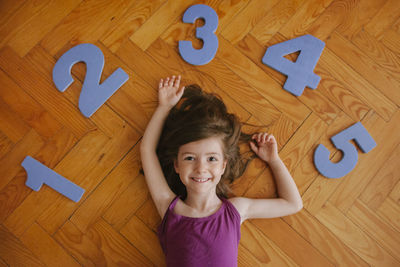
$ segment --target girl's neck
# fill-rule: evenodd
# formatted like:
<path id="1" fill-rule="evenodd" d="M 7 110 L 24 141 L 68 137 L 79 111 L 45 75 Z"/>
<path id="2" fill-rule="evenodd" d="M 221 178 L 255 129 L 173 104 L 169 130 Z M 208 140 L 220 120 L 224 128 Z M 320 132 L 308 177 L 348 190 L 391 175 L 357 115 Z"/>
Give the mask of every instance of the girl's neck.
<path id="1" fill-rule="evenodd" d="M 205 212 L 216 209 L 220 206 L 222 201 L 220 199 L 216 194 L 215 192 L 213 193 L 203 193 L 205 194 L 192 193 L 188 192 L 187 197 L 184 202 L 187 205 L 193 209 L 199 212 Z"/>

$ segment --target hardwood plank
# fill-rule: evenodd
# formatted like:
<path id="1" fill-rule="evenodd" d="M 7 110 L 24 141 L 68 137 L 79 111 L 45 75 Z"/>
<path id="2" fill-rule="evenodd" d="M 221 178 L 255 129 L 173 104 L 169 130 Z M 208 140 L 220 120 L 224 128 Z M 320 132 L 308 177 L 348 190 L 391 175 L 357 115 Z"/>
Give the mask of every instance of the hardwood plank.
<path id="1" fill-rule="evenodd" d="M 244 38 L 263 17 L 268 14 L 268 13 L 278 1 L 276 0 L 266 2 L 261 0 L 256 0 L 254 1 L 250 1 L 246 7 L 242 9 L 230 23 L 222 30 L 221 35 L 232 44 L 235 44 Z"/>
<path id="2" fill-rule="evenodd" d="M 47 1 L 41 1 L 39 5 L 29 1 L 17 11 L 19 12 L 30 13 L 28 16 L 20 15 L 19 16 L 24 18 L 25 20 L 21 26 L 17 28 L 9 21 L 10 27 L 16 29 L 16 30 L 12 32 L 11 38 L 8 40 L 7 44 L 15 50 L 19 56 L 23 56 L 27 54 L 31 48 L 32 48 L 45 36 L 66 16 L 81 3 L 81 0 L 70 0 L 59 2 Z M 34 10 L 34 12 L 28 12 Z"/>
<path id="3" fill-rule="evenodd" d="M 301 7 L 305 1 L 303 0 L 282 0 L 284 1 L 279 1 L 276 5 L 272 7 L 268 13 L 254 26 L 250 32 L 260 43 L 266 43 L 283 27 L 296 12 L 299 9 L 301 9 Z"/>
<path id="4" fill-rule="evenodd" d="M 2 158 L 12 150 L 14 144 L 5 134 L 0 131 L 0 159 Z"/>
<path id="5" fill-rule="evenodd" d="M 359 198 L 371 209 L 375 211 L 383 204 L 394 187 L 400 180 L 399 174 L 400 172 L 400 167 L 398 163 L 400 156 L 400 145 L 398 145 L 392 153 L 390 157 L 383 163 L 381 168 L 376 174 L 368 185 L 363 191 Z"/>
<path id="6" fill-rule="evenodd" d="M 119 230 L 127 223 L 132 216 L 134 214 L 143 206 L 150 196 L 147 186 L 146 182 L 143 175 L 138 175 L 127 187 L 125 191 L 116 198 L 103 215 L 104 220 L 108 222 L 114 229 Z"/>
<path id="7" fill-rule="evenodd" d="M 389 99 L 369 83 L 360 75 L 352 69 L 331 51 L 327 48 L 325 48 L 319 61 L 319 66 L 329 73 L 339 81 L 366 104 L 374 109 L 384 120 L 389 121 L 396 110 L 396 105 Z"/>
<path id="8" fill-rule="evenodd" d="M 400 89 L 400 81 L 395 79 L 365 54 L 337 32 L 333 32 L 326 44 L 327 47 L 349 65 L 370 83 L 378 89 L 389 99 L 399 106 L 400 106 Z"/>
<path id="9" fill-rule="evenodd" d="M 320 15 L 335 1 L 331 0 L 313 0 L 311 1 L 305 1 L 303 5 L 298 8 L 295 13 L 283 27 L 278 32 L 287 38 L 290 39 L 306 34 L 307 29 L 320 17 Z"/>
<path id="10" fill-rule="evenodd" d="M 94 224 L 89 233 L 93 234 L 100 243 L 103 251 L 108 255 L 112 262 L 111 265 L 118 264 L 124 264 L 132 266 L 150 266 L 151 264 L 149 260 L 132 245 L 126 240 L 120 237 L 118 233 L 103 220 L 99 220 L 96 224 Z"/>
<path id="11" fill-rule="evenodd" d="M 347 213 L 347 217 L 351 220 L 356 224 L 370 236 L 377 241 L 378 245 L 379 244 L 399 262 L 400 262 L 400 237 L 399 233 L 388 225 L 377 216 L 370 210 L 362 202 L 357 200 Z"/>
<path id="12" fill-rule="evenodd" d="M 3 240 L 0 243 L 0 258 L 5 262 L 6 266 L 45 266 L 43 262 L 42 262 L 18 239 L 7 230 L 4 226 L 0 224 L 0 240 Z"/>
<path id="13" fill-rule="evenodd" d="M 21 240 L 27 248 L 31 250 L 44 264 L 48 265 L 52 265 L 56 262 L 61 265 L 66 266 L 80 266 L 80 264 L 71 256 L 47 233 L 35 222 L 31 227 L 29 227 L 21 237 Z M 51 253 L 48 251 L 51 250 Z"/>
<path id="14" fill-rule="evenodd" d="M 395 266 L 399 264 L 397 260 L 387 252 L 374 242 L 374 240 L 366 234 L 329 202 L 317 213 L 316 218 L 334 233 L 344 243 L 364 260 L 369 264 L 374 265 Z"/>
<path id="15" fill-rule="evenodd" d="M 380 42 L 376 38 L 372 36 L 367 32 L 362 30 L 351 40 L 358 48 L 364 52 L 374 61 L 381 66 L 382 69 L 394 77 L 395 79 L 400 80 L 400 58 L 398 54 L 394 53 L 387 48 Z"/>
<path id="16" fill-rule="evenodd" d="M 398 15 L 400 11 L 400 8 L 396 0 L 388 0 L 382 5 L 377 13 L 364 27 L 365 31 L 375 37 L 379 40 L 387 29 L 398 19 Z"/>
<path id="17" fill-rule="evenodd" d="M 139 248 L 140 252 L 150 260 L 156 266 L 165 266 L 165 257 L 162 251 L 157 235 L 144 223 L 137 217 L 133 216 L 124 227 L 120 231 L 123 236 L 133 244 Z"/>
<path id="18" fill-rule="evenodd" d="M 9 89 L 5 90 L 0 90 L 0 96 L 3 101 L 31 127 L 40 135 L 45 138 L 49 138 L 52 136 L 62 128 L 62 125 L 48 112 L 37 102 L 23 90 L 10 78 L 6 75 L 7 74 L 0 69 L 0 87 Z"/>
<path id="19" fill-rule="evenodd" d="M 111 262 L 107 255 L 102 251 L 102 247 L 98 240 L 92 235 L 88 235 L 79 231 L 79 229 L 72 224 L 68 219 L 65 224 L 54 234 L 54 239 L 64 247 L 66 251 L 72 255 L 81 264 L 85 266 L 107 266 L 107 263 Z"/>
<path id="20" fill-rule="evenodd" d="M 9 106 L 0 99 L 0 129 L 5 135 L 9 139 L 14 143 L 18 142 L 30 131 L 30 127 L 16 114 L 13 111 Z"/>
<path id="21" fill-rule="evenodd" d="M 305 209 L 299 213 L 295 215 L 285 217 L 284 220 L 306 240 L 314 246 L 336 266 L 369 266 L 366 262 L 361 259 L 357 254 L 353 252 L 335 235 L 309 213 Z"/>
<path id="22" fill-rule="evenodd" d="M 385 200 L 379 208 L 377 212 L 377 213 L 384 221 L 390 225 L 399 232 L 400 232 L 400 205 L 393 200 L 393 199 L 389 197 L 385 199 Z"/>
<path id="23" fill-rule="evenodd" d="M 182 14 L 190 5 L 194 3 L 192 0 L 188 1 L 179 1 L 178 3 L 175 1 L 167 0 L 166 3 L 161 6 L 138 30 L 131 35 L 129 39 L 139 47 L 140 49 L 145 50 L 167 29 L 171 22 L 173 20 Z"/>
<path id="24" fill-rule="evenodd" d="M 310 266 L 334 266 L 331 262 L 322 255 L 320 253 L 317 249 L 305 240 L 293 229 L 281 219 L 270 219 L 268 220 L 251 220 L 251 224 L 253 224 L 266 236 L 273 242 L 286 254 L 297 264 L 301 266 L 305 265 Z"/>
<path id="25" fill-rule="evenodd" d="M 90 196 L 84 201 L 74 213 L 69 220 L 83 232 L 86 232 L 86 229 L 99 218 L 118 197 L 126 188 L 130 184 L 138 177 L 140 165 L 139 152 L 139 146 L 137 145 L 132 149 L 112 171 L 112 172 L 105 177 Z"/>
<path id="26" fill-rule="evenodd" d="M 378 11 L 380 7 L 382 7 L 387 0 L 381 0 L 365 1 L 355 0 L 353 8 L 348 11 L 350 11 L 347 15 L 342 23 L 337 27 L 337 31 L 341 34 L 348 39 L 351 39 L 355 35 L 361 30 L 362 26 L 369 22 L 371 19 L 371 17 L 374 17 Z"/>
<path id="27" fill-rule="evenodd" d="M 116 52 L 119 48 L 124 40 L 133 35 L 135 31 L 139 29 L 157 10 L 167 0 L 155 0 L 153 1 L 142 0 L 138 1 L 132 1 L 132 4 L 128 7 L 126 12 L 119 18 L 117 18 L 116 24 L 110 28 L 100 37 L 100 41 L 113 52 Z"/>
<path id="28" fill-rule="evenodd" d="M 130 1 L 115 1 L 111 2 L 107 1 L 96 1 L 90 0 L 88 1 L 84 1 L 70 13 L 49 33 L 41 40 L 41 45 L 53 56 L 63 47 L 69 42 L 72 46 L 81 43 L 94 43 L 118 22 L 112 18 L 122 16 L 131 3 Z"/>
<path id="29" fill-rule="evenodd" d="M 296 266 L 297 264 L 287 255 L 274 243 L 264 236 L 260 230 L 256 227 L 250 223 L 244 223 L 241 228 L 241 233 L 242 235 L 240 243 L 240 247 L 238 259 L 239 264 L 242 258 L 245 262 L 244 255 L 240 255 L 246 253 L 248 257 L 252 257 L 254 262 L 251 264 L 260 265 L 268 265 L 266 264 L 277 266 Z"/>
<path id="30" fill-rule="evenodd" d="M 388 48 L 395 53 L 398 54 L 400 53 L 400 47 L 399 43 L 400 37 L 400 33 L 397 32 L 391 29 L 390 29 L 386 31 L 385 32 L 381 40 L 382 43 Z"/>

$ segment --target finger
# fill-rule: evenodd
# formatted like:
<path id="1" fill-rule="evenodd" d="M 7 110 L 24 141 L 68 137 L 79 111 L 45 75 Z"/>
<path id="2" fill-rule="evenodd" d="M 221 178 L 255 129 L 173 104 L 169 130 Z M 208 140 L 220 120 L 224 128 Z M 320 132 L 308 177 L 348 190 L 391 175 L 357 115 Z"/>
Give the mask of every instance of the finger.
<path id="1" fill-rule="evenodd" d="M 179 98 L 183 95 L 185 87 L 185 86 L 183 86 L 177 91 L 177 95 Z"/>
<path id="2" fill-rule="evenodd" d="M 267 137 L 268 137 L 268 133 L 263 133 L 262 138 L 262 143 L 266 143 Z"/>
<path id="3" fill-rule="evenodd" d="M 174 87 L 179 88 L 181 79 L 181 78 L 180 74 L 175 81 Z"/>
<path id="4" fill-rule="evenodd" d="M 255 143 L 251 141 L 250 144 L 251 149 L 256 153 L 258 152 L 258 147 L 254 144 Z"/>
<path id="5" fill-rule="evenodd" d="M 164 82 L 164 86 L 168 86 L 169 80 L 171 78 L 167 77 Z"/>
<path id="6" fill-rule="evenodd" d="M 160 79 L 159 86 L 160 89 L 163 85 L 163 79 Z"/>
<path id="7" fill-rule="evenodd" d="M 175 79 L 175 75 L 174 77 L 173 75 L 169 82 L 169 86 L 171 86 L 172 87 L 174 83 Z"/>
<path id="8" fill-rule="evenodd" d="M 263 133 L 259 133 L 257 139 L 258 143 L 262 142 L 261 141 L 261 140 Z"/>

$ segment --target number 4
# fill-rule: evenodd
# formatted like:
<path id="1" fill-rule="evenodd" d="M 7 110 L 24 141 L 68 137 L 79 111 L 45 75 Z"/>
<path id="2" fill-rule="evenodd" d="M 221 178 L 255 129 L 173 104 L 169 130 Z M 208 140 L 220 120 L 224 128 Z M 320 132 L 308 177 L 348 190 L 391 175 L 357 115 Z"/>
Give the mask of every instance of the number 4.
<path id="1" fill-rule="evenodd" d="M 288 76 L 283 88 L 296 96 L 300 96 L 306 86 L 316 90 L 320 80 L 320 77 L 312 72 L 315 67 L 324 48 L 325 43 L 311 35 L 305 35 L 300 37 L 270 46 L 267 50 L 262 60 L 263 63 L 272 68 Z M 299 51 L 301 51 L 295 63 L 283 57 L 292 53 Z"/>

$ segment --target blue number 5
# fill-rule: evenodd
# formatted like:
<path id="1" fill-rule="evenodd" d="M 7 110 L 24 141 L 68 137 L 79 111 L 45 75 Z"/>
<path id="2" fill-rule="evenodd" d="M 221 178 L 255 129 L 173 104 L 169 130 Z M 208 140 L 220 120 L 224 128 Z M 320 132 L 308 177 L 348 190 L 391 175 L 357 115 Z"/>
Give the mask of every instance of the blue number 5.
<path id="1" fill-rule="evenodd" d="M 72 48 L 62 55 L 56 63 L 53 69 L 53 80 L 58 90 L 62 92 L 66 90 L 70 86 L 73 81 L 71 74 L 71 69 L 73 65 L 81 61 L 85 62 L 87 71 L 80 96 L 79 101 L 79 108 L 84 116 L 89 117 L 102 105 L 130 78 L 120 67 L 115 71 L 100 85 L 100 79 L 104 65 L 104 56 L 101 50 L 96 46 L 92 44 L 81 44 Z"/>
<path id="2" fill-rule="evenodd" d="M 204 18 L 205 24 L 201 27 L 196 28 L 196 37 L 203 40 L 203 47 L 200 49 L 194 49 L 192 45 L 191 41 L 179 41 L 179 51 L 183 59 L 187 62 L 193 65 L 203 65 L 209 63 L 214 57 L 217 51 L 218 47 L 218 37 L 214 34 L 218 26 L 218 16 L 216 12 L 210 7 L 202 4 L 198 4 L 190 7 L 185 11 L 183 18 L 183 22 L 188 23 L 193 23 L 199 18 Z"/>
<path id="3" fill-rule="evenodd" d="M 374 140 L 360 122 L 359 122 L 344 130 L 331 138 L 331 140 L 335 147 L 343 152 L 343 157 L 338 163 L 332 163 L 329 159 L 330 152 L 324 145 L 320 144 L 314 152 L 314 162 L 317 169 L 321 174 L 329 178 L 340 178 L 352 171 L 356 164 L 358 159 L 358 152 L 354 145 L 348 141 L 355 139 L 354 140 L 364 153 L 367 153 L 377 145 Z"/>

